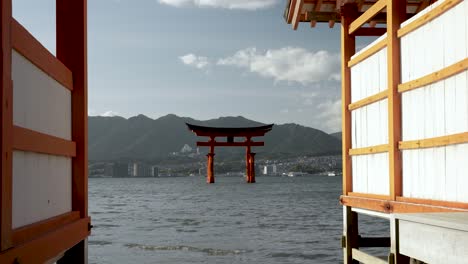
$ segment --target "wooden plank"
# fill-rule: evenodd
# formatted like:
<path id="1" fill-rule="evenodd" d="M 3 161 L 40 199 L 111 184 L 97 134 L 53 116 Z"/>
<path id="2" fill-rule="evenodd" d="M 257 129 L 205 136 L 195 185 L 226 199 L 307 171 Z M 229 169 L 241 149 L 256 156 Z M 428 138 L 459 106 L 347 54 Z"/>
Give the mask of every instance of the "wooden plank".
<path id="1" fill-rule="evenodd" d="M 399 142 L 399 149 L 403 150 L 412 149 L 430 148 L 439 147 L 457 144 L 466 143 L 468 142 L 468 132 L 461 133 L 444 136 L 425 139 L 407 141 L 403 141 Z"/>
<path id="2" fill-rule="evenodd" d="M 255 142 L 251 141 L 250 143 L 248 142 L 213 142 L 215 143 L 209 142 L 197 142 L 197 146 L 208 146 L 206 147 L 212 146 L 216 146 L 229 147 L 227 146 L 234 147 L 238 147 L 257 146 L 264 146 L 264 142 Z"/>
<path id="3" fill-rule="evenodd" d="M 402 93 L 408 91 L 416 89 L 448 78 L 468 69 L 468 58 L 466 58 L 445 68 L 435 72 L 429 74 L 414 80 L 398 85 L 398 92 Z"/>
<path id="4" fill-rule="evenodd" d="M 85 218 L 88 214 L 88 170 L 87 166 L 88 162 L 88 112 L 87 97 L 88 93 L 87 85 L 88 81 L 87 72 L 87 0 L 78 0 L 74 1 L 56 1 L 57 49 L 57 58 L 67 67 L 72 71 L 73 76 L 72 107 L 72 139 L 76 144 L 76 156 L 72 162 L 72 211 L 80 211 L 80 217 Z"/>
<path id="5" fill-rule="evenodd" d="M 348 108 L 348 106 L 351 102 L 351 70 L 347 63 L 355 52 L 355 37 L 348 34 L 350 24 L 357 15 L 357 6 L 354 4 L 346 4 L 342 7 L 341 30 L 341 65 L 342 87 L 341 95 L 342 101 L 342 137 L 343 181 L 343 194 L 346 194 L 352 191 L 352 173 L 351 158 L 349 155 L 349 149 L 351 149 L 351 112 Z"/>
<path id="6" fill-rule="evenodd" d="M 350 34 L 351 34 L 367 22 L 385 8 L 387 4 L 387 0 L 379 0 L 374 4 L 365 12 L 350 24 L 349 33 Z"/>
<path id="7" fill-rule="evenodd" d="M 416 19 L 407 25 L 398 30 L 398 37 L 400 38 L 406 35 L 436 18 L 452 8 L 453 7 L 459 3 L 463 1 L 461 0 L 447 0 L 435 8 L 428 12 L 422 16 Z"/>
<path id="8" fill-rule="evenodd" d="M 386 47 L 387 43 L 387 38 L 385 38 L 378 42 L 374 45 L 363 52 L 359 54 L 352 59 L 348 62 L 348 67 L 351 67 L 366 59 L 379 51 L 385 47 Z"/>
<path id="9" fill-rule="evenodd" d="M 428 205 L 433 206 L 437 206 L 453 208 L 466 209 L 468 210 L 468 203 L 457 202 L 453 201 L 444 201 L 440 200 L 422 199 L 418 198 L 404 197 L 398 196 L 397 198 L 396 196 L 396 201 L 400 202 L 418 204 Z"/>
<path id="10" fill-rule="evenodd" d="M 387 144 L 381 144 L 383 145 L 372 146 L 368 147 L 358 148 L 349 149 L 349 154 L 350 156 L 363 155 L 373 154 L 387 152 L 389 151 L 389 145 Z"/>
<path id="11" fill-rule="evenodd" d="M 365 98 L 353 103 L 349 104 L 348 107 L 349 110 L 354 110 L 368 105 L 382 100 L 388 97 L 388 90 L 386 90 L 381 92 L 380 92 L 369 97 Z"/>
<path id="12" fill-rule="evenodd" d="M 45 220 L 29 225 L 19 228 L 12 230 L 12 241 L 13 245 L 19 245 L 39 237 L 44 234 L 60 227 L 66 225 L 79 219 L 79 212 L 70 212 Z"/>
<path id="13" fill-rule="evenodd" d="M 447 202 L 442 205 L 432 205 L 428 202 L 422 202 L 427 200 L 420 200 L 416 202 L 386 200 L 361 197 L 346 196 L 342 195 L 340 198 L 340 203 L 345 206 L 349 206 L 354 208 L 358 208 L 376 211 L 386 213 L 415 213 L 438 212 L 468 212 L 468 208 L 466 208 L 466 204 Z"/>
<path id="14" fill-rule="evenodd" d="M 41 43 L 37 40 L 20 24 L 14 19 L 11 20 L 11 35 L 12 47 L 22 55 L 43 71 L 65 87 L 71 91 L 73 88 L 72 74 L 70 70 L 44 47 Z"/>
<path id="15" fill-rule="evenodd" d="M 296 0 L 294 11 L 292 19 L 293 30 L 297 30 L 299 23 L 301 19 L 302 9 L 304 2 L 304 0 Z"/>
<path id="16" fill-rule="evenodd" d="M 2 75 L 0 82 L 0 96 L 1 106 L 0 110 L 1 120 L 0 124 L 1 128 L 0 148 L 1 148 L 0 168 L 1 172 L 0 187 L 0 201 L 1 205 L 0 214 L 0 251 L 7 249 L 11 246 L 12 212 L 12 140 L 13 114 L 12 110 L 13 94 L 11 76 L 11 64 L 12 66 L 10 25 L 12 14 L 12 0 L 2 0 L 0 3 L 0 21 L 1 25 L 0 38 L 1 49 L 0 58 L 0 71 Z"/>
<path id="17" fill-rule="evenodd" d="M 296 0 L 290 0 L 289 3 L 289 5 L 287 17 L 286 19 L 288 24 L 291 24 L 293 19 L 294 9 L 296 5 Z"/>
<path id="18" fill-rule="evenodd" d="M 362 263 L 384 264 L 388 264 L 387 261 L 381 260 L 383 259 L 378 258 L 359 250 L 355 248 L 352 249 L 352 253 L 353 259 L 354 259 Z"/>
<path id="19" fill-rule="evenodd" d="M 406 1 L 397 1 L 387 0 L 387 67 L 388 87 L 389 91 L 388 96 L 388 112 L 389 116 L 388 120 L 389 142 L 389 158 L 390 194 L 393 200 L 397 196 L 401 196 L 402 190 L 402 169 L 401 154 L 398 148 L 398 143 L 401 139 L 401 97 L 398 91 L 398 86 L 400 83 L 401 78 L 400 45 L 400 40 L 397 36 L 397 32 L 406 16 Z"/>
<path id="20" fill-rule="evenodd" d="M 45 263 L 49 260 L 55 257 L 60 253 L 72 247 L 87 237 L 90 233 L 88 228 L 89 228 L 90 219 L 87 217 L 61 227 L 27 243 L 16 247 L 14 247 L 0 253 L 0 263 L 19 263 L 16 261 L 20 260 L 20 263 Z"/>
<path id="21" fill-rule="evenodd" d="M 354 263 L 352 256 L 352 248 L 357 247 L 358 245 L 359 235 L 358 214 L 355 212 L 353 212 L 351 207 L 345 206 L 343 208 L 343 236 L 342 240 L 344 264 L 350 264 Z"/>
<path id="22" fill-rule="evenodd" d="M 350 192 L 349 191 L 348 196 L 355 197 L 360 197 L 376 199 L 384 200 L 388 200 L 390 197 L 387 195 L 381 195 L 369 193 L 362 193 L 354 192 Z"/>
<path id="23" fill-rule="evenodd" d="M 390 247 L 390 238 L 388 237 L 359 237 L 359 247 L 373 247 L 371 248 L 380 247 Z"/>
<path id="24" fill-rule="evenodd" d="M 317 0 L 316 5 L 315 3 L 314 11 L 316 12 L 320 12 L 323 0 Z M 315 27 L 317 22 L 317 20 L 312 20 L 311 18 L 311 27 Z"/>
<path id="25" fill-rule="evenodd" d="M 75 142 L 45 134 L 32 130 L 16 126 L 13 126 L 13 133 L 14 134 L 13 141 L 13 149 L 18 150 L 35 152 L 53 155 L 72 157 L 76 157 L 76 146 Z"/>
<path id="26" fill-rule="evenodd" d="M 371 28 L 360 28 L 356 30 L 353 34 L 355 36 L 381 36 L 387 32 L 387 29 L 385 28 L 378 28 L 375 27 Z"/>

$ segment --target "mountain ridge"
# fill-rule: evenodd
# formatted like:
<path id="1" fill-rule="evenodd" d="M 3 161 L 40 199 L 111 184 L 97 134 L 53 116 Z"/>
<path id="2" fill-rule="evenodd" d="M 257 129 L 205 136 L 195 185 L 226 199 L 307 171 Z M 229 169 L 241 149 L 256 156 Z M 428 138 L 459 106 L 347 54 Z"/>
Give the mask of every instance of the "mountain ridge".
<path id="1" fill-rule="evenodd" d="M 154 119 L 141 114 L 128 118 L 117 116 L 108 117 L 100 116 L 90 116 L 88 124 L 89 133 L 88 140 L 89 160 L 96 160 L 139 159 L 149 160 L 167 157 L 170 153 L 179 151 L 186 144 L 194 148 L 197 137 L 186 127 L 185 122 L 197 125 L 221 127 L 240 127 L 265 125 L 266 124 L 239 116 L 228 116 L 205 120 L 198 120 L 188 117 L 180 117 L 174 114 L 170 114 Z M 341 142 L 336 138 L 320 130 L 291 123 L 274 125 L 273 130 L 264 136 L 265 146 L 254 150 L 268 156 L 289 155 L 314 155 L 337 154 L 341 153 Z M 245 151 L 240 148 L 221 148 L 220 152 L 233 153 Z"/>

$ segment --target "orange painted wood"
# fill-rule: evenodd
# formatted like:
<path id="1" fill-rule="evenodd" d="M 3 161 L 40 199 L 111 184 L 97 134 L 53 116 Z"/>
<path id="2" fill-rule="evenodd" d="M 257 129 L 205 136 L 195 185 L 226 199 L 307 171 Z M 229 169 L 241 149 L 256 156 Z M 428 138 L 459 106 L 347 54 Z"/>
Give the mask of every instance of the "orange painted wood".
<path id="1" fill-rule="evenodd" d="M 32 130 L 16 126 L 13 126 L 13 133 L 14 134 L 13 141 L 13 149 L 17 150 L 34 152 L 46 154 L 63 156 L 72 157 L 76 157 L 76 146 L 75 142 L 67 140 Z"/>
<path id="2" fill-rule="evenodd" d="M 71 94 L 72 108 L 72 139 L 76 144 L 76 155 L 72 162 L 72 211 L 80 211 L 80 217 L 85 218 L 88 214 L 88 145 L 88 107 L 87 103 L 88 89 L 87 60 L 87 0 L 76 0 L 74 1 L 56 1 L 56 21 L 57 57 L 66 67 L 72 71 L 73 79 L 73 89 Z"/>
<path id="3" fill-rule="evenodd" d="M 388 119 L 389 151 L 390 195 L 394 201 L 397 196 L 401 196 L 402 192 L 402 162 L 401 153 L 397 145 L 401 139 L 401 96 L 397 89 L 401 81 L 400 56 L 400 40 L 396 34 L 401 24 L 406 18 L 406 1 L 399 1 L 387 0 L 387 45 L 388 97 L 388 111 L 389 117 Z"/>
<path id="4" fill-rule="evenodd" d="M 387 0 L 379 0 L 374 4 L 365 12 L 350 24 L 349 30 L 348 34 L 352 34 L 359 28 L 367 22 L 385 8 L 387 4 Z"/>
<path id="5" fill-rule="evenodd" d="M 63 226 L 53 231 L 47 233 L 39 237 L 20 246 L 14 247 L 0 253 L 0 263 L 14 263 L 15 259 L 19 263 L 37 264 L 44 263 L 52 258 L 56 257 L 60 253 L 72 247 L 87 237 L 90 233 L 88 226 L 91 220 L 87 217 Z"/>
<path id="6" fill-rule="evenodd" d="M 414 213 L 437 212 L 468 212 L 468 209 L 450 207 L 448 203 L 447 206 L 440 206 L 427 204 L 389 200 L 377 199 L 373 198 L 361 197 L 346 196 L 342 195 L 340 198 L 340 203 L 345 206 L 349 206 L 355 208 L 365 209 L 379 212 L 388 213 Z"/>
<path id="7" fill-rule="evenodd" d="M 296 0 L 294 11 L 292 19 L 293 30 L 297 30 L 299 23 L 301 20 L 302 9 L 304 2 L 304 0 Z"/>
<path id="8" fill-rule="evenodd" d="M 464 0 L 445 0 L 443 3 L 438 6 L 415 20 L 398 30 L 398 37 L 402 37 L 406 35 L 436 18 L 452 8 L 453 7 L 463 1 Z"/>
<path id="9" fill-rule="evenodd" d="M 429 205 L 434 206 L 439 206 L 451 208 L 461 209 L 468 210 L 468 203 L 457 202 L 449 201 L 434 200 L 404 197 L 397 197 L 396 200 L 400 202 Z"/>
<path id="10" fill-rule="evenodd" d="M 210 184 L 215 182 L 214 171 L 214 156 L 215 154 L 211 152 L 207 154 L 207 183 Z"/>
<path id="11" fill-rule="evenodd" d="M 290 24 L 291 24 L 293 19 L 294 9 L 296 5 L 296 0 L 291 0 L 289 7 L 289 11 L 287 17 L 287 23 Z"/>
<path id="12" fill-rule="evenodd" d="M 360 28 L 356 30 L 353 34 L 355 36 L 381 36 L 386 33 L 386 28 L 379 28 L 373 27 L 371 28 Z"/>
<path id="13" fill-rule="evenodd" d="M 315 4 L 314 10 L 315 12 L 319 12 L 321 9 L 323 0 L 317 0 L 317 2 Z M 315 27 L 317 22 L 316 20 L 311 20 L 311 27 Z"/>
<path id="14" fill-rule="evenodd" d="M 356 4 L 346 4 L 342 7 L 341 28 L 341 64 L 342 86 L 341 92 L 342 104 L 342 140 L 343 178 L 342 182 L 343 186 L 343 194 L 345 194 L 352 191 L 352 163 L 349 154 L 349 149 L 351 149 L 351 112 L 348 108 L 348 106 L 351 102 L 351 71 L 348 62 L 353 54 L 355 53 L 355 37 L 348 34 L 349 30 L 349 26 L 358 13 Z"/>
<path id="15" fill-rule="evenodd" d="M 399 85 L 398 90 L 400 93 L 416 89 L 445 79 L 462 72 L 468 69 L 468 58 L 466 58 L 445 68 L 435 72 L 429 74 L 419 78 Z"/>
<path id="16" fill-rule="evenodd" d="M 360 193 L 354 192 L 350 192 L 349 191 L 348 196 L 355 197 L 359 197 L 370 198 L 384 200 L 388 200 L 391 198 L 387 195 L 382 195 L 367 193 Z"/>
<path id="17" fill-rule="evenodd" d="M 80 219 L 79 212 L 71 212 L 60 215 L 29 225 L 15 229 L 13 229 L 12 234 L 12 241 L 13 245 L 19 245 L 37 238 L 46 233 L 78 220 Z"/>
<path id="18" fill-rule="evenodd" d="M 412 149 L 429 148 L 438 147 L 457 144 L 466 143 L 468 142 L 468 132 L 461 133 L 444 136 L 431 138 L 418 140 L 407 141 L 403 141 L 399 142 L 399 149 L 403 150 L 408 149 Z"/>
<path id="19" fill-rule="evenodd" d="M 388 90 L 386 90 L 376 94 L 360 100 L 356 102 L 349 104 L 348 109 L 350 110 L 354 110 L 365 106 L 382 100 L 388 97 Z"/>
<path id="20" fill-rule="evenodd" d="M 349 151 L 349 155 L 352 156 L 361 155 L 365 155 L 381 153 L 388 152 L 389 150 L 389 145 L 387 144 L 381 144 L 383 145 L 369 146 L 371 147 L 358 148 L 350 149 Z"/>
<path id="21" fill-rule="evenodd" d="M 0 84 L 0 98 L 1 106 L 0 110 L 1 118 L 0 124 L 1 128 L 0 146 L 1 150 L 0 167 L 1 172 L 0 187 L 0 202 L 1 206 L 0 213 L 0 251 L 7 249 L 11 246 L 12 212 L 12 140 L 13 136 L 12 132 L 13 122 L 13 95 L 11 75 L 11 42 L 10 25 L 12 14 L 12 5 L 11 0 L 2 0 L 0 3 L 0 21 L 1 25 L 0 38 L 1 49 L 0 56 L 1 61 L 0 66 L 1 77 Z"/>
<path id="22" fill-rule="evenodd" d="M 37 40 L 19 23 L 14 19 L 11 20 L 11 35 L 12 47 L 18 52 L 51 77 L 68 89 L 72 91 L 73 87 L 72 72 L 53 55 Z"/>
<path id="23" fill-rule="evenodd" d="M 348 67 L 351 67 L 366 59 L 376 53 L 382 49 L 386 47 L 387 43 L 387 39 L 382 39 L 382 40 L 378 42 L 371 47 L 364 51 L 365 52 L 360 53 L 348 62 Z"/>
<path id="24" fill-rule="evenodd" d="M 232 147 L 237 147 L 256 146 L 264 146 L 264 142 L 251 142 L 253 141 L 249 142 L 207 142 L 196 142 L 197 146 L 213 146 Z"/>

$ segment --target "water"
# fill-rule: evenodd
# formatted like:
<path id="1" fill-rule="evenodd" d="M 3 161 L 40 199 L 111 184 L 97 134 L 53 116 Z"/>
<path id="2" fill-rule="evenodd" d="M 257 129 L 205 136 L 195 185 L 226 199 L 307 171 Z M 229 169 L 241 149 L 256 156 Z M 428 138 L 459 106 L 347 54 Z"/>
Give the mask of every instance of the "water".
<path id="1" fill-rule="evenodd" d="M 337 201 L 341 191 L 341 177 L 307 176 L 309 177 L 257 177 L 257 184 L 246 184 L 243 178 L 233 177 L 217 177 L 215 185 L 207 185 L 203 177 L 127 179 L 89 179 L 89 210 L 94 227 L 89 242 L 89 263 L 269 263 L 340 263 L 342 259 L 342 250 L 340 244 L 342 229 L 342 208 Z M 375 225 L 373 233 L 386 231 L 382 225 Z"/>

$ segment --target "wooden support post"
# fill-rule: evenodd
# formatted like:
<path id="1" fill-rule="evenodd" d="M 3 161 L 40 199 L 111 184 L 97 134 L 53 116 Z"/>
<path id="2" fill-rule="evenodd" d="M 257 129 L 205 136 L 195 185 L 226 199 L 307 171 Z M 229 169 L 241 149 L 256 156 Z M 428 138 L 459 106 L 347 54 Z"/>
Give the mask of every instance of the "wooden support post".
<path id="1" fill-rule="evenodd" d="M 250 142 L 251 144 L 251 139 L 250 137 L 246 137 L 246 141 L 247 145 L 246 150 L 246 182 L 249 183 L 250 181 L 251 174 L 250 157 L 251 151 L 251 147 Z"/>
<path id="2" fill-rule="evenodd" d="M 80 242 L 65 253 L 63 257 L 59 260 L 58 259 L 57 264 L 79 264 L 88 263 L 87 244 L 87 239 Z M 85 255 L 80 253 L 85 252 Z"/>
<path id="3" fill-rule="evenodd" d="M 343 250 L 344 264 L 360 263 L 352 259 L 352 248 L 358 248 L 359 239 L 358 220 L 358 216 L 356 212 L 353 212 L 349 206 L 343 206 L 343 228 L 344 226 L 343 233 Z"/>
<path id="4" fill-rule="evenodd" d="M 349 155 L 349 151 L 351 148 L 351 112 L 348 108 L 348 106 L 351 102 L 351 71 L 348 62 L 353 54 L 355 53 L 355 36 L 348 34 L 350 25 L 358 15 L 357 6 L 355 3 L 349 3 L 344 5 L 341 9 L 341 50 L 342 58 L 341 56 L 342 70 L 342 148 L 343 170 L 343 194 L 347 196 L 347 193 L 352 191 L 352 181 L 351 158 Z"/>
<path id="5" fill-rule="evenodd" d="M 208 153 L 207 156 L 207 183 L 210 184 L 215 182 L 214 175 L 214 153 Z"/>
<path id="6" fill-rule="evenodd" d="M 398 235 L 399 231 L 398 221 L 393 215 L 390 219 L 390 238 L 391 242 L 390 249 L 390 253 L 388 257 L 388 263 L 391 264 L 405 264 L 410 263 L 410 258 L 406 256 L 399 254 L 399 239 Z"/>
<path id="7" fill-rule="evenodd" d="M 250 153 L 249 158 L 249 168 L 250 174 L 248 178 L 248 183 L 254 183 L 256 182 L 255 177 L 255 154 L 257 153 Z"/>
<path id="8" fill-rule="evenodd" d="M 0 251 L 5 250 L 12 246 L 11 240 L 12 228 L 12 148 L 13 136 L 12 132 L 13 128 L 13 94 L 11 70 L 11 66 L 12 60 L 11 55 L 12 51 L 10 35 L 12 15 L 12 0 L 1 0 L 0 5 L 0 20 L 1 24 L 0 41 L 1 45 L 0 60 L 1 58 L 0 67 L 1 74 L 0 87 L 0 96 L 1 106 L 0 110 L 1 118 L 0 124 L 1 128 L 0 146 L 1 150 L 0 167 L 1 172 L 0 189 L 0 203 L 1 207 L 0 212 Z"/>
<path id="9" fill-rule="evenodd" d="M 406 17 L 406 1 L 397 1 L 387 0 L 387 31 L 388 85 L 388 112 L 389 116 L 388 120 L 389 136 L 389 159 L 390 193 L 391 199 L 395 200 L 397 196 L 402 196 L 402 168 L 401 153 L 398 148 L 398 144 L 401 139 L 401 97 L 398 91 L 398 86 L 401 82 L 400 59 L 400 40 L 397 35 L 397 32 Z"/>

